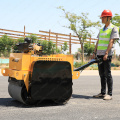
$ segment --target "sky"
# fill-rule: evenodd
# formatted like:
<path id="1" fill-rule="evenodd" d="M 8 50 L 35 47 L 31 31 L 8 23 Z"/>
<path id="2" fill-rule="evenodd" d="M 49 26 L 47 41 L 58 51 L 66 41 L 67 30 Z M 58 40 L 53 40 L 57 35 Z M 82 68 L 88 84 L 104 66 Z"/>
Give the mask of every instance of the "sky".
<path id="1" fill-rule="evenodd" d="M 100 18 L 99 17 L 104 9 L 109 9 L 112 11 L 113 15 L 116 13 L 120 14 L 120 1 L 118 0 L 0 0 L 0 17 L 1 15 L 0 22 L 0 28 L 5 29 L 7 29 L 19 31 L 24 31 L 24 24 L 26 28 L 26 32 L 37 33 L 39 34 L 39 30 L 47 31 L 51 30 L 51 32 L 61 33 L 66 34 L 73 33 L 72 31 L 67 28 L 66 28 L 62 26 L 68 25 L 69 22 L 63 17 L 64 15 L 63 11 L 59 9 L 56 7 L 63 6 L 65 10 L 78 15 L 81 15 L 82 12 L 86 13 L 90 13 L 88 17 L 91 21 L 96 22 L 99 20 L 100 22 Z M 80 46 L 81 45 L 72 45 L 72 53 L 75 53 Z M 93 27 L 93 32 L 95 33 L 92 37 L 92 38 L 96 38 L 99 31 L 98 29 L 94 29 Z M 115 43 L 116 54 L 120 54 L 120 48 L 117 43 L 116 45 Z"/>

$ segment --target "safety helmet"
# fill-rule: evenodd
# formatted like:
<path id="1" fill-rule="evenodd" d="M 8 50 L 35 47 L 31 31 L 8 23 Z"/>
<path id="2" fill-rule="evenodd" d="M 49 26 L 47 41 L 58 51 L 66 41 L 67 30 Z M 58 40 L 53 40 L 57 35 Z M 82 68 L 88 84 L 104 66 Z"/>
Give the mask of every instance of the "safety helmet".
<path id="1" fill-rule="evenodd" d="M 112 17 L 112 12 L 109 10 L 104 10 L 101 15 L 100 17 L 108 16 Z"/>

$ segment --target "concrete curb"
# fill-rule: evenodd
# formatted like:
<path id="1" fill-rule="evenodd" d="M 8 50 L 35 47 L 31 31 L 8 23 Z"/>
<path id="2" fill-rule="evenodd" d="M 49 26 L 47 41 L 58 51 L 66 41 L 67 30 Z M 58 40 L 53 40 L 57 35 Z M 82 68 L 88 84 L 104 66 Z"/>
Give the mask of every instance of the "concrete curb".
<path id="1" fill-rule="evenodd" d="M 81 74 L 79 75 L 82 76 L 99 76 L 98 70 L 83 70 Z M 115 76 L 120 76 L 120 70 L 112 70 L 112 75 Z M 1 72 L 1 68 L 0 71 L 0 76 L 2 76 Z"/>
<path id="2" fill-rule="evenodd" d="M 1 72 L 1 68 L 0 71 L 0 76 L 2 76 Z"/>
<path id="3" fill-rule="evenodd" d="M 79 75 L 82 76 L 99 76 L 99 74 L 98 70 L 85 70 Z M 111 70 L 113 76 L 120 76 L 120 70 Z"/>

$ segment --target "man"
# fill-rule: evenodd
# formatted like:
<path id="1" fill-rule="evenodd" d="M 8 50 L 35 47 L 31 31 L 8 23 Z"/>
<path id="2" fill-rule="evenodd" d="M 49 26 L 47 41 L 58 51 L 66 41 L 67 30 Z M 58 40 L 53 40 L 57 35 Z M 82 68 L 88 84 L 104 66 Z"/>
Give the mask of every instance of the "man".
<path id="1" fill-rule="evenodd" d="M 95 53 L 97 54 L 97 57 L 103 59 L 103 62 L 98 64 L 98 68 L 101 81 L 101 93 L 98 94 L 93 96 L 93 97 L 98 98 L 102 97 L 105 100 L 111 100 L 112 98 L 112 93 L 113 81 L 111 73 L 111 68 L 112 52 L 112 48 L 115 40 L 118 39 L 119 39 L 119 31 L 118 27 L 117 27 L 112 24 L 111 24 L 110 20 L 112 19 L 112 12 L 109 10 L 104 10 L 101 15 L 102 23 L 106 25 L 102 28 L 104 29 L 100 29 L 100 31 L 98 35 L 98 40 L 96 44 L 96 46 L 94 52 Z M 108 92 L 106 96 L 106 93 L 106 84 L 107 82 Z M 93 55 L 93 59 L 95 56 L 96 55 Z"/>

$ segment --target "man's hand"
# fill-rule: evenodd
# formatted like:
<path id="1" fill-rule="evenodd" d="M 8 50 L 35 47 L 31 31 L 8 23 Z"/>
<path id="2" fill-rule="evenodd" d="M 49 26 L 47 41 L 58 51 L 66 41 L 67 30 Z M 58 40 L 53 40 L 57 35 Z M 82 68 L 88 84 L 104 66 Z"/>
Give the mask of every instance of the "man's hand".
<path id="1" fill-rule="evenodd" d="M 103 58 L 104 61 L 106 61 L 108 56 L 108 54 L 105 54 Z"/>
<path id="2" fill-rule="evenodd" d="M 103 59 L 105 62 L 107 60 L 108 54 L 112 47 L 114 42 L 114 39 L 111 39 L 109 43 L 108 47 L 104 56 Z"/>

